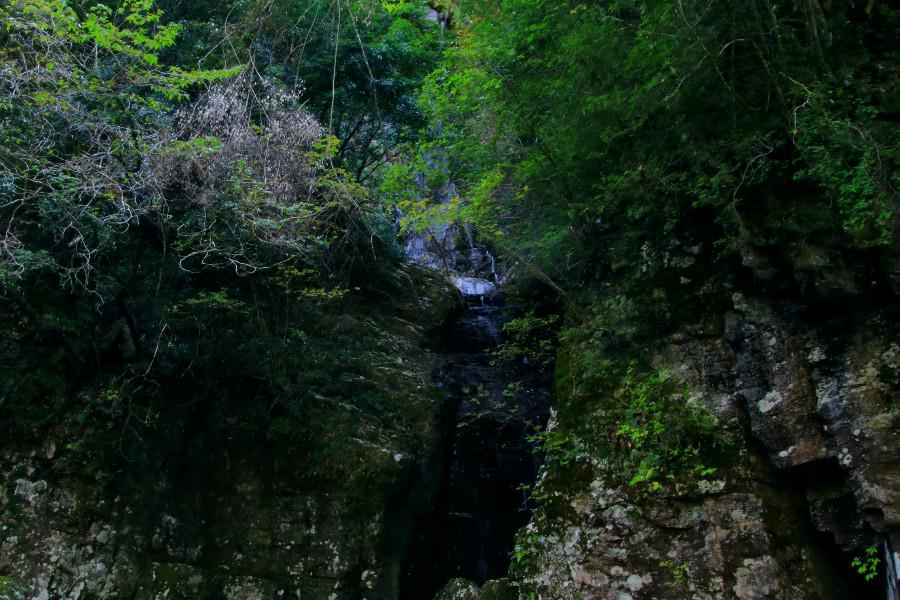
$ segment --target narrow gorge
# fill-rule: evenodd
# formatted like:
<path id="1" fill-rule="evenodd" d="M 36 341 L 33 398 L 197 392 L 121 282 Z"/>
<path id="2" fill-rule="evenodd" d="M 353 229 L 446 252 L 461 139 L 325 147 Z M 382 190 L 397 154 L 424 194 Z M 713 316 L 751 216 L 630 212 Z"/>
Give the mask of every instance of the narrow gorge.
<path id="1" fill-rule="evenodd" d="M 893 1 L 651 0 L 9 0 L 0 3 L 0 600 L 900 600 L 900 5 Z"/>

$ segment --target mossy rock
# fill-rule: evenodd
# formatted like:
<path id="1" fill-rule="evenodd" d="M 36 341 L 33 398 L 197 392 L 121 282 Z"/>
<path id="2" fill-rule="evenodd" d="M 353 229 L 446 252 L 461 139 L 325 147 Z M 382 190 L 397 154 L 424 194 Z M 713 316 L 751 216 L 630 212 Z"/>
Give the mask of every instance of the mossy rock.
<path id="1" fill-rule="evenodd" d="M 0 600 L 25 600 L 26 596 L 24 592 L 8 577 L 4 576 L 0 576 Z"/>
<path id="2" fill-rule="evenodd" d="M 435 600 L 479 600 L 480 596 L 478 586 L 469 580 L 458 578 L 448 582 L 435 598 Z"/>
<path id="3" fill-rule="evenodd" d="M 506 579 L 487 581 L 482 587 L 477 600 L 517 600 L 518 596 L 518 589 L 513 587 Z"/>
<path id="4" fill-rule="evenodd" d="M 275 600 L 283 594 L 283 590 L 280 595 L 277 587 L 271 582 L 252 577 L 232 577 L 226 579 L 223 583 L 222 595 L 227 600 Z"/>

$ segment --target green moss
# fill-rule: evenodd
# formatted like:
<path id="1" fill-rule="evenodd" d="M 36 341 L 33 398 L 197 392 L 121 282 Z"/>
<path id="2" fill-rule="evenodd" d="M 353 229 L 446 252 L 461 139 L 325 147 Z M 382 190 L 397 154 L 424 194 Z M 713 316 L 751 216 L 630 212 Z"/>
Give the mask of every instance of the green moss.
<path id="1" fill-rule="evenodd" d="M 24 600 L 26 595 L 22 588 L 11 578 L 7 576 L 0 575 L 0 600 Z"/>

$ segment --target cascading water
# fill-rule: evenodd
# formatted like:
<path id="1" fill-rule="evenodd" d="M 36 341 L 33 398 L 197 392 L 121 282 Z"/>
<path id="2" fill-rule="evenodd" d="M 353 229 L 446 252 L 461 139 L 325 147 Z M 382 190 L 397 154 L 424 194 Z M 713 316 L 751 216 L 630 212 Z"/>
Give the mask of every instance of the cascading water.
<path id="1" fill-rule="evenodd" d="M 479 583 L 506 576 L 516 532 L 529 520 L 530 508 L 526 488 L 535 481 L 539 466 L 530 437 L 547 419 L 550 401 L 549 386 L 543 375 L 518 369 L 504 369 L 495 364 L 493 351 L 502 339 L 502 304 L 499 295 L 465 295 L 466 308 L 442 341 L 446 362 L 436 375 L 437 383 L 456 407 L 447 436 L 443 480 L 429 517 L 415 536 L 401 578 L 401 598 L 411 600 L 431 599 L 449 579 L 460 577 Z"/>
<path id="2" fill-rule="evenodd" d="M 479 583 L 506 576 L 517 531 L 528 522 L 531 508 L 526 490 L 535 481 L 540 464 L 530 437 L 548 420 L 551 386 L 548 375 L 526 364 L 499 366 L 494 354 L 503 337 L 503 306 L 497 283 L 504 281 L 490 252 L 478 247 L 470 230 L 454 231 L 452 225 L 427 239 L 407 239 L 407 248 L 416 248 L 410 258 L 426 265 L 454 265 L 446 271 L 465 300 L 462 313 L 444 332 L 436 348 L 446 357 L 443 365 L 435 375 L 436 385 L 445 392 L 451 410 L 446 429 L 443 460 L 434 462 L 441 465 L 440 483 L 427 512 L 414 532 L 399 577 L 401 600 L 431 599 L 451 579 L 460 577 Z M 467 249 L 446 242 L 459 238 L 468 242 Z"/>

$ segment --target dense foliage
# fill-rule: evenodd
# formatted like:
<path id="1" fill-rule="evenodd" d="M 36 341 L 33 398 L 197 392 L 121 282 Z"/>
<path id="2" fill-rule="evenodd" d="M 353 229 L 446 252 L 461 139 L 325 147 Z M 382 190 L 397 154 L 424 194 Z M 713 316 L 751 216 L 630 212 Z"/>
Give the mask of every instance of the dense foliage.
<path id="1" fill-rule="evenodd" d="M 0 413 L 4 437 L 53 433 L 67 444 L 66 461 L 110 456 L 132 460 L 165 447 L 166 436 L 176 436 L 185 410 L 210 417 L 215 427 L 258 430 L 275 442 L 298 445 L 310 459 L 309 474 L 336 477 L 359 462 L 334 452 L 352 436 L 365 438 L 364 430 L 378 430 L 379 419 L 406 419 L 357 376 L 372 369 L 365 353 L 378 343 L 363 326 L 333 327 L 343 314 L 379 319 L 367 294 L 400 293 L 389 274 L 397 257 L 388 218 L 360 183 L 381 168 L 394 137 L 419 119 L 417 107 L 405 99 L 438 50 L 439 25 L 426 20 L 423 3 L 280 2 L 155 5 L 151 0 L 125 0 L 111 5 L 43 0 L 17 0 L 0 7 L 0 216 Z"/>
<path id="2" fill-rule="evenodd" d="M 440 54 L 442 34 L 439 25 L 427 19 L 424 1 L 332 0 L 251 2 L 230 0 L 222 2 L 160 2 L 168 16 L 183 26 L 184 36 L 167 54 L 180 64 L 199 64 L 207 68 L 246 63 L 256 72 L 303 91 L 305 107 L 340 140 L 335 159 L 361 181 L 377 180 L 380 169 L 392 158 L 393 147 L 402 139 L 410 139 L 424 123 L 415 99 L 421 79 L 432 69 Z"/>
<path id="3" fill-rule="evenodd" d="M 674 1 L 572 3 L 514 1 L 463 3 L 459 42 L 425 84 L 422 101 L 440 132 L 434 143 L 450 155 L 450 175 L 467 191 L 463 217 L 477 219 L 484 230 L 513 238 L 566 279 L 588 281 L 626 260 L 634 265 L 645 242 L 662 250 L 685 220 L 701 215 L 711 221 L 708 239 L 729 250 L 749 238 L 758 243 L 800 240 L 824 234 L 852 247 L 886 246 L 895 242 L 898 144 L 896 79 L 898 11 L 883 3 L 827 7 L 816 3 L 723 2 L 692 5 Z"/>
<path id="4" fill-rule="evenodd" d="M 448 221 L 473 222 L 481 235 L 543 282 L 544 294 L 536 299 L 538 314 L 566 312 L 563 355 L 579 367 L 560 370 L 560 390 L 581 415 L 601 406 L 592 436 L 614 449 L 627 440 L 646 459 L 630 467 L 632 473 L 663 472 L 668 452 L 694 452 L 708 427 L 689 408 L 623 400 L 613 383 L 636 378 L 632 360 L 644 360 L 659 337 L 688 319 L 698 322 L 756 267 L 782 270 L 766 284 L 780 295 L 815 292 L 802 271 L 812 265 L 839 265 L 846 256 L 867 267 L 864 284 L 846 283 L 848 289 L 896 290 L 900 127 L 898 84 L 900 12 L 889 3 L 773 2 L 766 0 L 688 3 L 676 0 L 572 2 L 534 0 L 470 1 L 457 4 L 455 44 L 425 83 L 420 100 L 432 123 L 429 140 L 419 142 L 384 180 L 383 192 L 405 209 L 404 227 L 421 231 Z M 423 172 L 438 203 L 421 198 Z M 647 413 L 667 414 L 676 410 L 656 426 Z M 587 425 L 582 421 L 570 432 L 576 439 Z M 645 364 L 643 377 L 658 377 Z M 458 192 L 445 202 L 447 188 Z"/>

